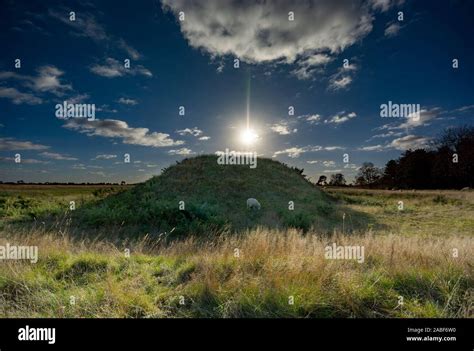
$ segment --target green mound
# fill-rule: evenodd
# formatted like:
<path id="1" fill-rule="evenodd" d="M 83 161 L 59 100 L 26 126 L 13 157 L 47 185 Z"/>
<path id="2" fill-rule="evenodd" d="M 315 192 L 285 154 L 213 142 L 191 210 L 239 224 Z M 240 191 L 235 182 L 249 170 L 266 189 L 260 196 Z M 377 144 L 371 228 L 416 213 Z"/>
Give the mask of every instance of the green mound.
<path id="1" fill-rule="evenodd" d="M 306 231 L 313 227 L 322 230 L 332 230 L 336 224 L 341 222 L 341 211 L 334 200 L 306 179 L 301 170 L 289 167 L 279 162 L 269 159 L 260 158 L 255 169 L 242 165 L 218 165 L 216 156 L 206 155 L 187 159 L 163 170 L 162 174 L 127 191 L 107 197 L 101 201 L 80 209 L 77 214 L 83 224 L 95 226 L 131 226 L 156 233 L 172 232 L 172 236 L 187 234 L 207 234 L 227 228 L 232 231 L 261 226 L 276 228 L 295 227 Z M 261 210 L 247 209 L 246 202 L 248 198 L 256 198 L 261 205 Z M 294 205 L 294 209 L 290 211 L 291 201 Z"/>

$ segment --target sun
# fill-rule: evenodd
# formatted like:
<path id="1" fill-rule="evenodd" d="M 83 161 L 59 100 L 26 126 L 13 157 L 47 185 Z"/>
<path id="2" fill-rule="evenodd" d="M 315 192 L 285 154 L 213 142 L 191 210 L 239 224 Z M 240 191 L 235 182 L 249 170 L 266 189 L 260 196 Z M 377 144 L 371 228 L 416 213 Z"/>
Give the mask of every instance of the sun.
<path id="1" fill-rule="evenodd" d="M 246 145 L 252 145 L 257 141 L 258 137 L 257 133 L 252 129 L 248 128 L 241 131 L 240 138 L 241 142 Z"/>

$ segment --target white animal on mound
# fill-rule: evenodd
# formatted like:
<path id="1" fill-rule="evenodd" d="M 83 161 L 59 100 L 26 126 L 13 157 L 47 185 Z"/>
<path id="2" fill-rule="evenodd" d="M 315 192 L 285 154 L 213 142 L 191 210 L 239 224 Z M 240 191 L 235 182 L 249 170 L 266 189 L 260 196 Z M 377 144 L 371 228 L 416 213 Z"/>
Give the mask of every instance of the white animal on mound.
<path id="1" fill-rule="evenodd" d="M 247 208 L 250 209 L 255 209 L 260 210 L 261 208 L 261 206 L 259 202 L 254 198 L 248 198 L 247 201 Z"/>

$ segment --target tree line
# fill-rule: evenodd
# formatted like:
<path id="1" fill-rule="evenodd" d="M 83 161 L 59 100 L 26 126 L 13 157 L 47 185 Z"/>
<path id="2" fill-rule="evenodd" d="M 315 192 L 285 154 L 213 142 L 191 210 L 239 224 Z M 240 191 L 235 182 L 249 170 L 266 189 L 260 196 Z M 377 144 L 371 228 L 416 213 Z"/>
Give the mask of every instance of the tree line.
<path id="1" fill-rule="evenodd" d="M 470 126 L 445 129 L 428 147 L 405 151 L 398 159 L 389 160 L 383 168 L 376 167 L 372 162 L 364 162 L 358 171 L 354 184 L 356 186 L 379 188 L 416 189 L 459 189 L 467 187 L 474 188 L 474 127 Z M 329 182 L 326 176 L 320 176 L 317 185 L 346 186 L 346 181 L 343 173 L 332 174 Z"/>

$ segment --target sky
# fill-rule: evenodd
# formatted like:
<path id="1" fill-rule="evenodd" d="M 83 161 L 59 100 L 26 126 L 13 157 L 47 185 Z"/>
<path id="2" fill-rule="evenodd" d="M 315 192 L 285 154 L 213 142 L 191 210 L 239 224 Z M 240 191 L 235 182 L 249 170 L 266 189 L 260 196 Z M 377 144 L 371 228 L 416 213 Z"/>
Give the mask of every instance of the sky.
<path id="1" fill-rule="evenodd" d="M 184 158 L 227 150 L 248 151 L 301 168 L 313 180 L 340 172 L 351 182 L 362 163 L 369 161 L 380 167 L 406 150 L 427 146 L 444 128 L 472 124 L 474 109 L 474 46 L 473 1 L 411 1 L 407 0 L 313 1 L 195 1 L 175 0 L 122 2 L 110 1 L 16 1 L 6 0 L 0 13 L 0 180 L 34 182 L 140 182 L 160 173 L 162 169 Z M 381 105 L 390 103 L 419 105 L 419 116 L 381 117 Z M 94 105 L 94 119 L 77 116 L 58 117 L 57 106 L 65 103 Z M 241 137 L 248 128 L 255 137 L 248 144 Z"/>

